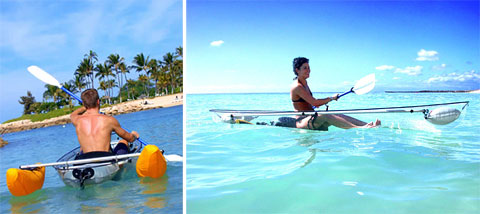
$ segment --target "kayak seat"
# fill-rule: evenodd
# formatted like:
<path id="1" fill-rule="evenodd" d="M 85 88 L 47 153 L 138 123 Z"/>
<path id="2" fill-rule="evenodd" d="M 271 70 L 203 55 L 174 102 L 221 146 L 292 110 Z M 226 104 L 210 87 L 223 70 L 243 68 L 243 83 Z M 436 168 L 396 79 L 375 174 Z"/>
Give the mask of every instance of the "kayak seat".
<path id="1" fill-rule="evenodd" d="M 94 151 L 94 152 L 83 153 L 79 153 L 75 158 L 75 160 L 87 159 L 92 158 L 104 157 L 114 155 L 113 153 L 109 152 L 98 151 Z"/>
<path id="2" fill-rule="evenodd" d="M 296 123 L 297 119 L 290 117 L 281 117 L 277 120 L 279 121 L 275 123 L 275 126 L 279 126 L 286 127 L 296 128 Z"/>

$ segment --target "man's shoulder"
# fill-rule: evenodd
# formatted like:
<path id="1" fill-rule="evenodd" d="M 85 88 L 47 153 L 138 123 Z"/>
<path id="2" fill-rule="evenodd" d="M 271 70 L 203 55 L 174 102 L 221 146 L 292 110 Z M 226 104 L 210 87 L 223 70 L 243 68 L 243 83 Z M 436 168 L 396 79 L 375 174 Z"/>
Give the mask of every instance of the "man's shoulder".
<path id="1" fill-rule="evenodd" d="M 106 122 L 111 124 L 118 123 L 118 121 L 115 117 L 107 115 L 103 115 L 103 114 L 100 116 L 101 120 L 107 121 Z"/>
<path id="2" fill-rule="evenodd" d="M 101 114 L 97 114 L 99 115 L 80 115 L 77 117 L 79 121 L 80 120 L 90 118 L 94 118 L 100 120 L 111 121 L 115 121 L 117 120 L 113 117 L 108 115 Z"/>
<path id="3" fill-rule="evenodd" d="M 95 115 L 96 124 L 97 123 L 103 124 L 102 126 L 109 129 L 115 127 L 118 123 L 117 119 L 111 116 L 107 115 L 99 114 L 101 115 Z"/>
<path id="4" fill-rule="evenodd" d="M 106 114 L 101 114 L 100 113 L 99 118 L 106 120 L 116 120 L 113 116 L 105 115 Z"/>

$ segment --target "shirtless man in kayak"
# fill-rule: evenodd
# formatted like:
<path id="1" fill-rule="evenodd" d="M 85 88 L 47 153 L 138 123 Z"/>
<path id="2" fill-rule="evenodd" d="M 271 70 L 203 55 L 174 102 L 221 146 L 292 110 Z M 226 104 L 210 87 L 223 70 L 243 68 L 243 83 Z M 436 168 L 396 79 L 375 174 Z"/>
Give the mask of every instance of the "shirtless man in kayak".
<path id="1" fill-rule="evenodd" d="M 129 150 L 128 147 L 128 142 L 133 142 L 140 136 L 136 131 L 128 132 L 122 128 L 117 120 L 113 117 L 105 115 L 99 113 L 100 107 L 100 103 L 98 93 L 95 89 L 86 89 L 81 95 L 83 106 L 71 113 L 70 117 L 73 124 L 75 126 L 82 153 L 77 159 L 91 158 L 96 157 L 106 156 L 114 154 L 127 154 Z M 112 152 L 110 145 L 112 131 L 122 138 Z"/>

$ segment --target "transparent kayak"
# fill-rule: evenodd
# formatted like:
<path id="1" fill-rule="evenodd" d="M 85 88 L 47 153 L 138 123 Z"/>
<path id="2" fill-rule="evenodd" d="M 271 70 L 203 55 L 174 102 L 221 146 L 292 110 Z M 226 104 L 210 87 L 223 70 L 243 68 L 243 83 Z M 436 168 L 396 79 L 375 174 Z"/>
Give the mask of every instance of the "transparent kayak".
<path id="1" fill-rule="evenodd" d="M 84 185 L 95 184 L 116 178 L 123 167 L 127 164 L 135 164 L 138 156 L 132 157 L 99 162 L 94 160 L 99 158 L 92 158 L 92 161 L 84 164 L 69 164 L 53 166 L 56 169 L 64 183 L 69 186 L 78 187 L 83 187 Z M 80 147 L 78 147 L 62 156 L 57 162 L 64 162 L 73 161 L 80 154 Z M 138 141 L 129 144 L 129 154 L 141 153 L 142 148 L 142 144 Z M 111 142 L 111 147 L 114 149 L 118 141 Z M 86 161 L 90 159 L 82 159 Z"/>

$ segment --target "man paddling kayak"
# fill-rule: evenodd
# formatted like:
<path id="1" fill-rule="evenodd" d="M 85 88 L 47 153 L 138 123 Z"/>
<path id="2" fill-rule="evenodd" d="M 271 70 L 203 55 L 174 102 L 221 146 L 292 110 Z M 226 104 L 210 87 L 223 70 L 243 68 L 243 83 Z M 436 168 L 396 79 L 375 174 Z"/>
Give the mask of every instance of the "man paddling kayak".
<path id="1" fill-rule="evenodd" d="M 310 73 L 309 60 L 303 57 L 298 57 L 293 60 L 293 70 L 296 76 L 291 87 L 291 98 L 295 111 L 314 111 L 314 106 L 317 107 L 327 104 L 333 100 L 337 100 L 339 95 L 337 93 L 335 96 L 322 99 L 317 99 L 313 97 L 308 85 L 307 82 Z M 298 116 L 295 118 L 284 118 L 278 123 L 279 125 L 292 127 L 327 131 L 329 126 L 333 125 L 337 127 L 346 129 L 353 128 L 372 128 L 381 125 L 381 123 L 378 119 L 374 122 L 366 123 L 352 117 L 341 114 L 329 115 L 331 114 L 323 114 L 325 115 L 302 116 Z"/>
<path id="2" fill-rule="evenodd" d="M 122 128 L 117 120 L 113 117 L 105 115 L 99 113 L 100 107 L 100 102 L 98 92 L 94 89 L 86 89 L 81 95 L 83 106 L 73 112 L 70 116 L 72 122 L 76 129 L 78 140 L 80 144 L 82 155 L 78 156 L 77 159 L 81 159 L 105 156 L 116 154 L 127 154 L 129 150 L 128 147 L 128 142 L 133 142 L 140 136 L 136 131 L 128 132 Z M 112 150 L 110 146 L 111 136 L 112 131 L 122 138 L 114 149 Z"/>

